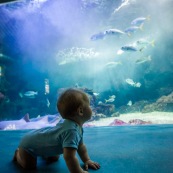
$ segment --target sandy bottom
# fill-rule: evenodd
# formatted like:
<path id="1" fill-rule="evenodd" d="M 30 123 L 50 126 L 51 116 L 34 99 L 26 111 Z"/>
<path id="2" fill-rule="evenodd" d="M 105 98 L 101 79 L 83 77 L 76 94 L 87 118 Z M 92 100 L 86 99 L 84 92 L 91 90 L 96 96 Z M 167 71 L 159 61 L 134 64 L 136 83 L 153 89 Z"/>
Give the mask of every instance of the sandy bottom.
<path id="1" fill-rule="evenodd" d="M 118 117 L 102 118 L 101 119 L 97 121 L 93 121 L 89 123 L 90 125 L 101 126 L 108 126 L 112 121 L 113 123 L 114 119 L 118 119 L 123 121 L 127 123 L 129 122 L 129 120 L 135 119 L 139 119 L 145 121 L 149 121 L 153 124 L 173 124 L 173 112 L 152 112 L 150 113 L 134 113 L 122 114 Z"/>

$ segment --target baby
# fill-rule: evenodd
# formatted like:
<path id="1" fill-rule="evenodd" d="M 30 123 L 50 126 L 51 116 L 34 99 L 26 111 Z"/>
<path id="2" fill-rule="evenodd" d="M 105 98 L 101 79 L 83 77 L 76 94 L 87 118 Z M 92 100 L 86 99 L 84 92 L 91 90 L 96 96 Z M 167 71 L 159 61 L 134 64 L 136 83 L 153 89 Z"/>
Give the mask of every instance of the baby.
<path id="1" fill-rule="evenodd" d="M 82 125 L 91 118 L 92 113 L 89 100 L 86 94 L 80 90 L 74 89 L 68 89 L 62 93 L 59 98 L 57 103 L 57 107 L 60 114 L 65 119 L 63 123 L 59 123 L 54 127 L 48 127 L 32 131 L 24 136 L 20 142 L 19 147 L 15 152 L 13 160 L 17 162 L 21 166 L 25 169 L 35 169 L 37 164 L 37 156 L 41 156 L 43 158 L 48 162 L 53 162 L 58 160 L 60 155 L 63 154 L 65 161 L 70 173 L 87 173 L 88 168 L 97 169 L 101 168 L 98 163 L 91 160 L 88 154 L 87 149 L 83 141 L 83 130 Z M 84 163 L 85 168 L 86 172 L 82 169 L 76 156 L 76 151 Z"/>

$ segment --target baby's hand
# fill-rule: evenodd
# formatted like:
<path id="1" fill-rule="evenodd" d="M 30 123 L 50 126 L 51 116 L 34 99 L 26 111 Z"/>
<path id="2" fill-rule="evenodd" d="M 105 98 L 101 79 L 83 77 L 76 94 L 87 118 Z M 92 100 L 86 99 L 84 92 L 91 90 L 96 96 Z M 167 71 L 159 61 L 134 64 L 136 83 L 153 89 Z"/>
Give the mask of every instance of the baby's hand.
<path id="1" fill-rule="evenodd" d="M 96 170 L 100 168 L 100 165 L 98 163 L 91 160 L 89 160 L 85 162 L 85 170 L 88 170 L 88 168 L 91 168 Z"/>

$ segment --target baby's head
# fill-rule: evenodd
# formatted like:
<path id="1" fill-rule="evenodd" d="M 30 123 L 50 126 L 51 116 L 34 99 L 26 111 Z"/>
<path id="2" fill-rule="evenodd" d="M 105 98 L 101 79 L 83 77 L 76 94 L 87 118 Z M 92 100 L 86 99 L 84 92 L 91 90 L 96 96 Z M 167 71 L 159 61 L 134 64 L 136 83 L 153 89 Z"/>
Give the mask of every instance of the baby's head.
<path id="1" fill-rule="evenodd" d="M 65 119 L 72 118 L 74 117 L 76 113 L 78 108 L 81 106 L 82 106 L 87 103 L 89 103 L 89 99 L 87 95 L 82 91 L 77 89 L 70 88 L 70 89 L 65 90 L 60 96 L 58 100 L 57 105 L 58 110 L 62 117 L 63 118 Z"/>

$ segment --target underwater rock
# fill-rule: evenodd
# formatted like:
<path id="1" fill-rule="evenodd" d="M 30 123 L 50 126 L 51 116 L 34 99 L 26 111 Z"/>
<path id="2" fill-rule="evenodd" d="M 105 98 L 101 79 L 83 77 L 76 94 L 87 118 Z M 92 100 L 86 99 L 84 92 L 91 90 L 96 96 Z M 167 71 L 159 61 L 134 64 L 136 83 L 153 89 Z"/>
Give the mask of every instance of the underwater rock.
<path id="1" fill-rule="evenodd" d="M 163 96 L 164 95 L 168 95 L 173 91 L 173 87 L 162 87 L 158 89 L 157 90 L 157 91 L 159 95 L 159 97 Z"/>
<path id="2" fill-rule="evenodd" d="M 112 114 L 111 117 L 119 117 L 120 115 L 120 113 L 118 112 L 116 112 Z"/>
<path id="3" fill-rule="evenodd" d="M 112 123 L 109 124 L 109 126 L 115 126 L 130 125 L 141 125 L 152 124 L 152 122 L 150 121 L 146 121 L 139 119 L 133 119 L 128 121 L 130 122 L 127 123 L 119 119 L 115 119 Z"/>
<path id="4" fill-rule="evenodd" d="M 136 102 L 132 105 L 131 106 L 125 105 L 121 106 L 118 110 L 120 114 L 128 113 L 132 113 L 139 112 L 147 105 L 149 104 L 149 102 L 145 100 L 141 100 L 141 101 Z"/>
<path id="5" fill-rule="evenodd" d="M 153 103 L 148 105 L 147 105 L 143 108 L 141 112 L 143 113 L 147 113 L 157 111 L 163 111 L 162 105 L 158 105 L 157 103 Z"/>
<path id="6" fill-rule="evenodd" d="M 62 122 L 63 121 L 62 117 L 58 114 L 52 115 L 47 115 L 40 117 L 29 119 L 29 114 L 26 114 L 23 118 L 19 120 L 3 121 L 0 122 L 0 130 L 10 130 L 27 129 L 38 129 L 43 127 L 54 126 L 58 123 Z"/>
<path id="7" fill-rule="evenodd" d="M 146 121 L 139 119 L 132 119 L 131 121 L 130 119 L 128 123 L 131 125 L 141 125 L 152 124 L 152 122 L 150 121 Z"/>
<path id="8" fill-rule="evenodd" d="M 100 114 L 96 114 L 92 115 L 91 120 L 90 118 L 89 122 L 92 121 L 97 121 L 101 119 L 99 118 L 106 118 L 106 115 L 105 115 L 101 113 Z"/>
<path id="9" fill-rule="evenodd" d="M 159 98 L 156 102 L 157 103 L 173 103 L 173 92 L 167 96 L 163 96 Z"/>
<path id="10" fill-rule="evenodd" d="M 121 120 L 117 119 L 116 119 L 111 123 L 110 122 L 109 126 L 116 126 L 127 125 L 129 124 Z"/>
<path id="11" fill-rule="evenodd" d="M 18 126 L 25 125 L 27 123 L 25 119 L 25 115 L 22 119 L 18 120 L 5 121 L 1 121 L 0 124 L 0 130 L 11 130 L 9 129 L 14 130 L 18 129 Z"/>
<path id="12" fill-rule="evenodd" d="M 164 112 L 162 111 L 168 112 L 172 112 L 173 110 L 173 91 L 172 93 L 166 96 L 163 96 L 159 98 L 156 102 L 145 106 L 142 110 L 143 113 L 151 112 L 155 111 L 159 111 Z"/>
<path id="13" fill-rule="evenodd" d="M 111 113 L 112 115 L 115 111 L 115 105 L 113 104 L 108 104 L 102 103 L 100 104 L 95 107 L 95 110 L 99 115 L 100 113 L 106 115 L 107 116 L 111 116 Z"/>

